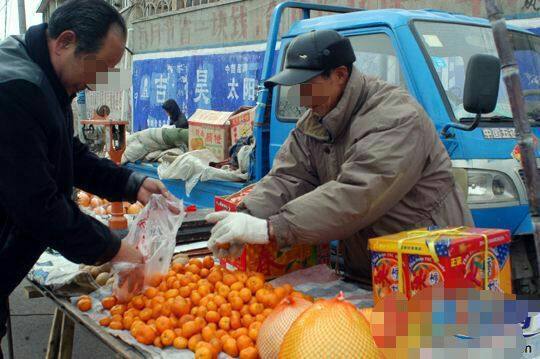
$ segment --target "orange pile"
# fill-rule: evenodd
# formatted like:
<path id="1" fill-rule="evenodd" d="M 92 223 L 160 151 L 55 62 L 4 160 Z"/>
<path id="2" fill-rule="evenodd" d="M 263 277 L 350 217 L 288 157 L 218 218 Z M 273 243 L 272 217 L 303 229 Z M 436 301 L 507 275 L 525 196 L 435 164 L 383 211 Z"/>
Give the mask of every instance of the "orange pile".
<path id="1" fill-rule="evenodd" d="M 77 196 L 77 203 L 82 207 L 86 207 L 94 211 L 95 214 L 102 215 L 111 214 L 112 208 L 110 202 L 106 199 L 102 199 L 99 197 L 83 191 L 79 189 Z M 128 202 L 123 202 L 123 214 L 129 214 L 136 215 L 141 211 L 144 206 L 139 202 L 137 202 L 132 204 Z"/>
<path id="2" fill-rule="evenodd" d="M 265 283 L 263 274 L 257 273 L 233 272 L 216 265 L 211 257 L 205 257 L 203 261 L 193 258 L 185 265 L 174 263 L 167 275 L 154 281 L 153 286 L 146 289 L 143 294 L 135 296 L 128 304 L 118 304 L 114 297 L 108 297 L 102 300 L 102 306 L 110 312 L 110 316 L 101 319 L 100 324 L 116 330 L 129 330 L 135 339 L 140 343 L 162 347 L 172 346 L 179 349 L 187 348 L 194 352 L 197 358 L 215 358 L 222 351 L 233 357 L 247 358 L 258 358 L 256 342 L 261 324 L 283 298 L 288 295 L 304 297 L 301 293 L 297 292 L 289 285 L 274 288 L 269 283 Z"/>

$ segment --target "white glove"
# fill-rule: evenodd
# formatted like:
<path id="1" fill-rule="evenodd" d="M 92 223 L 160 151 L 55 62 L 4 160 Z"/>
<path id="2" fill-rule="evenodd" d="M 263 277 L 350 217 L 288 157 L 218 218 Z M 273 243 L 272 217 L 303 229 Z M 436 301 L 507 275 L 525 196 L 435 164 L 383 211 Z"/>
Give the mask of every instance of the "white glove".
<path id="1" fill-rule="evenodd" d="M 269 242 L 267 221 L 242 213 L 238 213 L 221 211 L 210 214 L 206 216 L 206 221 L 210 223 L 216 223 L 211 232 L 211 236 L 208 242 L 208 247 L 217 258 L 237 258 L 241 255 L 244 244 L 266 244 Z"/>

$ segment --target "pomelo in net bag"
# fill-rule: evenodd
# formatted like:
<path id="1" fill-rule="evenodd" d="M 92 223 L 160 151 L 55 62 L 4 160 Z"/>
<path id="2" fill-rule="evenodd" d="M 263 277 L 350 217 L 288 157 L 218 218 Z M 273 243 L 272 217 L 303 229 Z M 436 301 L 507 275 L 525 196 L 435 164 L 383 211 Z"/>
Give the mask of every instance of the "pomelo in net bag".
<path id="1" fill-rule="evenodd" d="M 369 323 L 353 304 L 345 301 L 342 294 L 336 298 L 318 301 L 302 313 L 294 323 L 286 334 L 280 349 L 279 358 L 309 359 L 316 358 L 383 358 L 372 337 Z"/>
<path id="2" fill-rule="evenodd" d="M 295 296 L 289 295 L 282 300 L 274 309 L 260 327 L 257 339 L 257 348 L 262 359 L 273 359 L 278 358 L 279 350 L 285 335 L 295 320 L 308 308 L 314 304 L 309 301 Z"/>

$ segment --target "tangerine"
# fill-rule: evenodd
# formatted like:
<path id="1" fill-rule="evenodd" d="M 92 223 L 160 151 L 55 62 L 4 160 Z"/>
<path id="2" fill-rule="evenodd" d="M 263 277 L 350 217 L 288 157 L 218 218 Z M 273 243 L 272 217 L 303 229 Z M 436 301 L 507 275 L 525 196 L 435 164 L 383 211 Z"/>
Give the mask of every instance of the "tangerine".
<path id="1" fill-rule="evenodd" d="M 160 339 L 161 337 L 161 342 L 163 345 L 164 346 L 169 346 L 173 344 L 174 340 L 176 337 L 174 331 L 170 329 L 165 329 L 161 334 Z"/>
<path id="2" fill-rule="evenodd" d="M 205 268 L 202 268 L 200 272 L 200 276 L 203 278 L 206 278 L 209 274 L 209 270 Z"/>
<path id="3" fill-rule="evenodd" d="M 165 292 L 165 298 L 167 299 L 172 298 L 176 298 L 179 294 L 179 290 L 177 289 L 170 289 Z"/>
<path id="4" fill-rule="evenodd" d="M 171 310 L 173 314 L 180 318 L 184 315 L 189 313 L 191 309 L 191 305 L 183 298 L 179 297 L 181 298 L 176 298 L 171 307 Z"/>
<path id="5" fill-rule="evenodd" d="M 109 310 L 118 303 L 116 297 L 112 296 L 108 296 L 108 297 L 103 298 L 103 300 L 101 301 L 103 308 Z"/>
<path id="6" fill-rule="evenodd" d="M 179 292 L 180 296 L 184 297 L 185 298 L 189 297 L 191 294 L 192 289 L 188 286 L 186 285 L 179 288 Z"/>
<path id="7" fill-rule="evenodd" d="M 148 325 L 144 324 L 142 324 L 137 327 L 137 333 L 136 340 L 139 342 L 143 344 L 149 345 L 153 343 L 156 337 L 156 333 L 152 327 Z"/>
<path id="8" fill-rule="evenodd" d="M 222 280 L 222 276 L 221 272 L 217 271 L 213 271 L 208 274 L 207 279 L 210 283 L 215 284 L 221 281 Z"/>
<path id="9" fill-rule="evenodd" d="M 232 274 L 225 274 L 223 277 L 223 283 L 228 286 L 232 286 L 236 281 L 236 277 Z"/>
<path id="10" fill-rule="evenodd" d="M 133 324 L 134 320 L 134 318 L 130 316 L 127 316 L 123 318 L 122 325 L 124 329 L 129 330 L 130 330 Z"/>
<path id="11" fill-rule="evenodd" d="M 162 345 L 161 338 L 159 336 L 155 336 L 157 337 L 154 340 L 153 345 L 158 348 L 163 348 L 163 343 Z"/>
<path id="12" fill-rule="evenodd" d="M 206 256 L 205 258 L 204 256 L 202 263 L 203 267 L 207 269 L 212 269 L 210 268 L 214 267 L 214 261 L 212 257 L 208 256 Z"/>
<path id="13" fill-rule="evenodd" d="M 109 323 L 109 328 L 113 330 L 122 330 L 124 329 L 123 324 L 119 321 L 111 321 L 110 325 Z"/>
<path id="14" fill-rule="evenodd" d="M 242 308 L 244 304 L 244 303 L 241 297 L 239 296 L 235 296 L 230 299 L 231 306 L 233 310 L 240 311 Z M 232 291 L 231 293 L 233 293 Z"/>
<path id="15" fill-rule="evenodd" d="M 255 347 L 251 346 L 250 347 L 244 348 L 244 349 L 240 351 L 239 358 L 242 359 L 257 359 L 259 356 L 258 351 Z"/>
<path id="16" fill-rule="evenodd" d="M 208 311 L 205 316 L 206 321 L 210 323 L 218 323 L 220 320 L 220 316 L 218 312 L 216 311 Z"/>
<path id="17" fill-rule="evenodd" d="M 231 327 L 231 319 L 228 317 L 222 317 L 219 321 L 219 328 L 225 330 L 225 331 L 229 331 Z"/>
<path id="18" fill-rule="evenodd" d="M 173 341 L 173 346 L 177 349 L 186 349 L 188 344 L 188 340 L 185 338 L 181 336 L 177 336 Z"/>
<path id="19" fill-rule="evenodd" d="M 240 335 L 236 341 L 239 352 L 246 348 L 254 346 L 253 345 L 253 341 L 249 336 L 245 335 Z"/>
<path id="20" fill-rule="evenodd" d="M 201 341 L 202 341 L 202 337 L 201 334 L 197 334 L 193 336 L 188 340 L 188 348 L 192 351 L 194 352 L 196 349 L 197 344 Z"/>
<path id="21" fill-rule="evenodd" d="M 213 338 L 215 337 L 215 330 L 208 326 L 207 326 L 205 327 L 204 327 L 201 333 L 203 339 L 208 342 Z"/>
<path id="22" fill-rule="evenodd" d="M 160 316 L 155 320 L 157 330 L 159 334 L 162 334 L 164 331 L 172 328 L 171 323 L 169 318 L 165 316 Z M 166 345 L 165 343 L 162 344 Z"/>
<path id="23" fill-rule="evenodd" d="M 153 287 L 149 287 L 145 290 L 144 295 L 149 299 L 151 299 L 155 297 L 158 293 L 158 292 L 157 288 Z"/>
<path id="24" fill-rule="evenodd" d="M 152 318 L 152 309 L 148 308 L 146 308 L 142 310 L 141 311 L 139 314 L 140 319 L 144 322 L 146 322 Z"/>
<path id="25" fill-rule="evenodd" d="M 199 328 L 197 323 L 194 321 L 188 321 L 182 325 L 182 334 L 185 338 L 189 338 L 198 333 L 199 332 Z"/>
<path id="26" fill-rule="evenodd" d="M 260 288 L 261 290 L 264 286 L 264 280 L 259 277 L 260 276 L 252 276 L 248 278 L 246 282 L 246 287 L 250 289 L 252 293 L 256 293 Z"/>
<path id="27" fill-rule="evenodd" d="M 249 308 L 250 314 L 255 315 L 262 313 L 264 309 L 264 306 L 260 303 L 254 303 L 249 306 Z"/>
<path id="28" fill-rule="evenodd" d="M 227 340 L 223 343 L 223 347 L 222 350 L 229 355 L 233 357 L 237 357 L 239 353 L 237 345 L 236 340 L 232 338 L 227 338 Z"/>
<path id="29" fill-rule="evenodd" d="M 195 349 L 195 359 L 212 359 L 213 357 L 213 353 L 211 349 L 205 346 L 201 346 L 197 349 Z M 202 343 L 197 343 L 200 344 Z"/>
<path id="30" fill-rule="evenodd" d="M 248 313 L 248 314 L 243 315 L 242 319 L 241 320 L 242 325 L 247 328 L 254 322 L 254 319 L 252 315 Z"/>
<path id="31" fill-rule="evenodd" d="M 85 298 L 81 298 L 83 299 L 79 299 L 77 303 L 78 309 L 83 312 L 89 311 L 92 307 L 92 303 L 91 299 Z"/>
<path id="32" fill-rule="evenodd" d="M 248 303 L 251 300 L 252 296 L 251 290 L 248 288 L 242 288 L 239 292 L 239 296 L 242 300 L 244 303 Z"/>
<path id="33" fill-rule="evenodd" d="M 102 326 L 106 327 L 110 324 L 111 320 L 111 318 L 109 317 L 104 317 L 100 319 L 99 324 Z"/>

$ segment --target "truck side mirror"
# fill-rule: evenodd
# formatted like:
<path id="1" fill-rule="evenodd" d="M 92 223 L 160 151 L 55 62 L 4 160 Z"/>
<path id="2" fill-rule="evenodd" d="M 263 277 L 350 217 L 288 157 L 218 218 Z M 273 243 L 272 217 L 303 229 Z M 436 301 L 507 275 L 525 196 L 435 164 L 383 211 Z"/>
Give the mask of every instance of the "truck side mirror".
<path id="1" fill-rule="evenodd" d="M 477 127 L 481 119 L 481 115 L 493 112 L 496 106 L 498 97 L 500 78 L 500 62 L 498 58 L 492 55 L 480 54 L 476 54 L 471 57 L 468 63 L 464 87 L 463 98 L 463 107 L 467 112 L 476 114 L 476 117 L 472 124 L 466 125 L 455 123 L 451 123 L 444 126 L 441 135 L 446 138 L 453 136 L 447 132 L 450 128 L 454 128 L 466 131 L 472 131 Z"/>
<path id="2" fill-rule="evenodd" d="M 476 54 L 471 57 L 467 66 L 463 97 L 463 106 L 466 111 L 472 113 L 479 115 L 493 112 L 496 106 L 498 97 L 500 78 L 500 62 L 498 58 L 492 55 Z"/>

